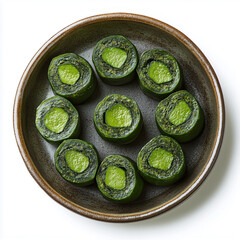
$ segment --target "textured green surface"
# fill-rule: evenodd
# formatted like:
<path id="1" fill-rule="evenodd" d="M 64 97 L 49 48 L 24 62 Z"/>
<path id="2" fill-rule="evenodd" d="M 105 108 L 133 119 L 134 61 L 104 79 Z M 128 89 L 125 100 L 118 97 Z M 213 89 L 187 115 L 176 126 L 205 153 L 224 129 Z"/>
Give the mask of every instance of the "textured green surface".
<path id="1" fill-rule="evenodd" d="M 121 104 L 116 104 L 106 111 L 105 118 L 106 123 L 110 126 L 115 127 L 126 127 L 131 125 L 132 121 L 131 113 L 128 108 L 125 107 Z"/>
<path id="2" fill-rule="evenodd" d="M 123 189 L 125 186 L 125 171 L 122 169 L 118 167 L 114 166 L 110 166 L 107 168 L 105 180 L 106 185 L 107 185 L 112 188 L 117 189 Z"/>
<path id="3" fill-rule="evenodd" d="M 108 156 L 102 161 L 100 165 L 96 176 L 96 180 L 98 188 L 104 197 L 109 200 L 120 203 L 125 203 L 130 202 L 138 198 L 142 192 L 143 186 L 143 181 L 138 173 L 136 163 L 132 160 L 125 156 L 112 154 Z"/>
<path id="4" fill-rule="evenodd" d="M 85 101 L 92 95 L 96 88 L 97 83 L 95 77 L 94 73 L 91 66 L 87 60 L 80 56 L 74 53 L 66 53 L 54 57 L 50 63 L 48 70 L 48 78 L 52 88 L 55 93 L 56 94 L 65 98 L 72 102 L 74 104 L 79 104 Z"/>
<path id="5" fill-rule="evenodd" d="M 55 96 L 45 100 L 41 102 L 41 104 L 37 107 L 35 120 L 35 124 L 40 134 L 47 140 L 51 142 L 60 142 L 67 139 L 72 138 L 77 138 L 80 132 L 80 127 L 79 114 L 75 107 L 73 106 L 71 102 L 64 98 L 59 96 Z"/>
<path id="6" fill-rule="evenodd" d="M 76 184 L 80 186 L 86 186 L 91 184 L 94 182 L 96 174 L 98 167 L 98 156 L 97 152 L 95 148 L 91 143 L 78 139 L 69 139 L 62 142 L 57 149 L 54 156 L 55 160 L 55 164 L 56 168 L 62 177 L 66 180 L 72 183 Z"/>
<path id="7" fill-rule="evenodd" d="M 166 65 L 162 63 L 157 61 L 153 61 L 150 65 L 150 67 L 148 73 L 149 77 L 153 79 L 157 84 L 165 83 L 171 81 L 172 79 L 171 73 L 170 72 Z"/>
<path id="8" fill-rule="evenodd" d="M 102 80 L 106 83 L 110 85 L 122 85 L 130 82 L 135 79 L 136 72 L 135 70 L 137 66 L 138 62 L 138 54 L 136 49 L 134 45 L 128 39 L 123 36 L 119 35 L 114 35 L 103 38 L 99 41 L 94 48 L 92 56 L 92 60 L 98 74 Z"/>
<path id="9" fill-rule="evenodd" d="M 140 110 L 136 102 L 132 99 L 123 95 L 117 94 L 111 94 L 106 96 L 103 100 L 99 102 L 95 109 L 94 114 L 94 125 L 98 133 L 103 139 L 111 141 L 116 143 L 123 144 L 127 144 L 135 140 L 140 133 L 143 124 L 142 115 Z M 119 106 L 120 105 L 124 106 L 119 108 L 124 110 L 123 112 L 127 113 L 124 117 L 120 115 L 120 120 L 112 117 L 117 114 Z M 119 126 L 124 122 L 129 126 L 123 127 L 114 127 L 109 125 L 109 121 L 113 125 L 115 124 Z M 132 124 L 128 125 L 130 121 L 130 116 L 128 112 L 129 111 L 131 115 L 131 123 Z M 129 110 L 125 112 L 125 108 Z M 118 105 L 115 109 L 115 105 Z M 107 116 L 107 122 L 106 119 L 106 114 Z M 111 118 L 112 122 L 110 120 Z"/>
<path id="10" fill-rule="evenodd" d="M 140 86 L 144 94 L 154 99 L 160 100 L 168 96 L 172 92 L 180 89 L 182 84 L 182 80 L 180 67 L 175 57 L 168 52 L 164 50 L 160 49 L 152 49 L 142 53 L 140 57 L 139 63 L 137 68 L 137 72 Z"/>
<path id="11" fill-rule="evenodd" d="M 72 66 L 74 65 L 67 64 L 63 64 L 65 65 L 60 65 L 58 68 L 58 73 L 62 82 L 67 84 L 72 85 L 76 83 L 80 76 L 80 74 L 76 67 Z"/>
<path id="12" fill-rule="evenodd" d="M 59 133 L 63 131 L 67 123 L 68 119 L 69 118 L 67 113 L 61 108 L 52 108 L 45 116 L 44 124 L 45 124 L 48 129 L 56 133 Z"/>
<path id="13" fill-rule="evenodd" d="M 173 160 L 173 154 L 161 148 L 156 148 L 151 154 L 148 161 L 149 161 L 150 166 L 152 166 L 152 167 L 164 170 L 166 170 L 170 168 Z"/>
<path id="14" fill-rule="evenodd" d="M 180 142 L 187 142 L 193 139 L 199 135 L 203 128 L 204 124 L 204 117 L 203 112 L 198 102 L 194 96 L 184 89 L 179 91 L 175 92 L 170 95 L 166 98 L 160 101 L 156 109 L 155 116 L 156 122 L 159 129 L 161 133 L 170 136 L 174 138 Z"/>
<path id="15" fill-rule="evenodd" d="M 103 60 L 112 66 L 112 67 L 119 68 L 123 65 L 127 58 L 127 53 L 124 51 L 118 48 L 112 47 L 107 47 L 109 48 L 105 48 L 102 54 L 102 56 Z"/>
<path id="16" fill-rule="evenodd" d="M 167 136 L 161 135 L 154 138 L 147 143 L 143 147 L 140 151 L 137 157 L 137 165 L 141 175 L 148 182 L 155 185 L 170 185 L 176 182 L 184 175 L 185 171 L 185 164 L 184 155 L 181 147 L 176 140 Z"/>
<path id="17" fill-rule="evenodd" d="M 169 117 L 170 122 L 177 126 L 183 123 L 187 120 L 191 113 L 191 110 L 188 105 L 185 101 L 179 101 L 172 111 L 170 112 Z"/>
<path id="18" fill-rule="evenodd" d="M 87 169 L 88 165 L 89 165 L 89 161 L 88 157 L 87 157 L 83 154 L 77 151 L 71 150 L 70 150 L 66 152 L 65 156 L 67 163 L 69 167 L 69 168 L 76 172 L 80 173 Z"/>

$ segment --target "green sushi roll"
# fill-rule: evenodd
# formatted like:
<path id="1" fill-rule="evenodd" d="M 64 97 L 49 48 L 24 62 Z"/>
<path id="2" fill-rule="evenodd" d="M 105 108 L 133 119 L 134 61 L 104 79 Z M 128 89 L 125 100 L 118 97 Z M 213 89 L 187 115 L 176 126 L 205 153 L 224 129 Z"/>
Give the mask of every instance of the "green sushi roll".
<path id="1" fill-rule="evenodd" d="M 43 101 L 38 107 L 36 111 L 36 116 L 35 121 L 36 127 L 39 132 L 42 136 L 42 137 L 51 142 L 60 142 L 69 138 L 73 138 L 78 137 L 80 130 L 80 123 L 78 111 L 76 109 L 71 103 L 71 102 L 64 98 L 59 96 L 55 96 Z"/>
<path id="2" fill-rule="evenodd" d="M 56 168 L 62 177 L 66 180 L 72 183 L 76 184 L 80 186 L 86 186 L 92 184 L 95 180 L 95 176 L 97 171 L 98 165 L 98 156 L 97 152 L 95 148 L 92 144 L 82 140 L 76 139 L 69 139 L 62 142 L 57 149 L 55 153 L 55 164 Z"/>
<path id="3" fill-rule="evenodd" d="M 203 112 L 199 104 L 192 94 L 185 90 L 181 90 L 174 93 L 169 96 L 160 102 L 156 108 L 155 117 L 157 125 L 162 134 L 170 136 L 174 138 L 180 142 L 187 142 L 193 139 L 199 135 L 203 128 L 204 124 L 204 117 Z"/>
<path id="4" fill-rule="evenodd" d="M 92 68 L 89 63 L 85 59 L 74 53 L 66 53 L 56 57 L 52 59 L 48 69 L 48 78 L 50 82 L 52 88 L 54 92 L 58 95 L 66 98 L 74 104 L 79 104 L 87 100 L 93 93 L 96 87 L 96 82 L 94 74 Z"/>
<path id="5" fill-rule="evenodd" d="M 95 109 L 94 116 L 94 124 L 96 129 L 98 133 L 103 139 L 117 143 L 122 144 L 126 144 L 131 142 L 135 140 L 139 134 L 141 130 L 143 122 L 142 119 L 142 115 L 140 110 L 137 104 L 134 100 L 123 95 L 115 94 L 111 94 L 106 97 L 99 103 Z"/>
<path id="6" fill-rule="evenodd" d="M 137 171 L 136 163 L 130 159 L 124 156 L 118 155 L 110 155 L 104 159 L 100 165 L 97 173 L 96 180 L 98 188 L 104 197 L 109 200 L 120 203 L 127 203 L 136 200 L 140 195 L 142 191 L 143 187 L 143 182 L 140 176 Z"/>
<path id="7" fill-rule="evenodd" d="M 136 49 L 134 45 L 126 38 L 122 36 L 118 35 L 109 36 L 104 38 L 97 43 L 93 51 L 92 59 L 98 74 L 102 80 L 106 83 L 110 85 L 122 85 L 131 82 L 135 78 L 136 74 L 135 70 L 137 66 L 138 62 L 138 54 Z"/>
<path id="8" fill-rule="evenodd" d="M 140 57 L 139 63 L 137 69 L 139 79 L 139 83 L 142 90 L 144 94 L 154 99 L 160 100 L 164 98 L 168 95 L 174 91 L 181 89 L 182 79 L 181 74 L 180 67 L 176 59 L 171 54 L 166 51 L 159 49 L 149 50 L 144 52 Z"/>
<path id="9" fill-rule="evenodd" d="M 174 139 L 167 136 L 160 135 L 154 138 L 145 145 L 140 151 L 137 158 L 137 166 L 143 178 L 148 182 L 155 185 L 170 185 L 176 182 L 184 175 L 185 171 L 185 164 L 184 155 L 181 146 Z"/>

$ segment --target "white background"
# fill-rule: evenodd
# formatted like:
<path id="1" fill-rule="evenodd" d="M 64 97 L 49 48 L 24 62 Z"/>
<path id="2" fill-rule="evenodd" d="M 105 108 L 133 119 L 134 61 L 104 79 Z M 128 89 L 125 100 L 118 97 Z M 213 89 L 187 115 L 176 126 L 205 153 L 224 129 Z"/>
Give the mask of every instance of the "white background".
<path id="1" fill-rule="evenodd" d="M 0 165 L 0 240 L 15 239 L 45 239 L 67 239 L 101 240 L 144 239 L 202 239 L 207 240 L 218 239 L 239 239 L 240 189 L 240 148 L 239 144 L 240 128 L 240 25 L 240 1 L 227 0 L 223 1 L 163 0 L 110 0 L 83 0 L 31 0 L 0 0 Z M 194 194 L 180 205 L 164 214 L 147 220 L 131 223 L 108 223 L 92 220 L 72 212 L 58 204 L 43 191 L 30 175 L 19 153 L 13 133 L 12 114 L 15 92 L 22 73 L 36 51 L 54 34 L 69 24 L 88 16 L 111 12 L 126 12 L 146 15 L 158 19 L 171 25 L 183 32 L 200 48 L 209 60 L 216 72 L 223 90 L 226 108 L 226 124 L 224 140 L 220 154 L 212 171 L 206 180 Z"/>

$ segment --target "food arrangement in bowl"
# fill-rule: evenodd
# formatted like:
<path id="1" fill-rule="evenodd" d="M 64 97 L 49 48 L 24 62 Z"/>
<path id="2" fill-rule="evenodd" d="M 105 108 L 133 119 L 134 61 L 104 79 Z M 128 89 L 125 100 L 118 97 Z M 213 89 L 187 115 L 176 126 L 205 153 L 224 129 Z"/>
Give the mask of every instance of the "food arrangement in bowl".
<path id="1" fill-rule="evenodd" d="M 161 136 L 153 139 L 152 141 L 139 152 L 137 166 L 134 161 L 124 156 L 109 156 L 102 162 L 97 175 L 98 188 L 106 199 L 127 203 L 136 199 L 142 194 L 143 182 L 138 175 L 138 171 L 148 183 L 158 185 L 168 185 L 176 182 L 184 175 L 185 169 L 184 154 L 179 144 L 170 137 Z M 186 91 L 178 91 L 174 93 L 181 79 L 179 66 L 175 58 L 166 51 L 155 49 L 142 54 L 138 68 L 138 73 L 143 91 L 150 86 L 146 94 L 152 97 L 156 97 L 150 93 L 152 84 L 156 84 L 152 90 L 159 97 L 167 96 L 172 93 L 169 97 L 159 103 L 155 114 L 157 123 L 162 132 L 173 137 L 179 141 L 184 142 L 194 139 L 202 131 L 204 120 L 201 108 L 195 98 Z M 94 122 L 97 132 L 103 139 L 120 144 L 127 144 L 132 142 L 140 135 L 143 121 L 141 112 L 137 104 L 134 100 L 120 94 L 111 94 L 104 98 L 97 106 L 94 113 Z M 133 44 L 126 38 L 120 35 L 107 37 L 99 41 L 94 49 L 92 57 L 98 73 L 107 84 L 114 85 L 123 85 L 133 81 L 138 61 L 137 51 Z M 78 55 L 71 53 L 67 53 L 56 57 L 52 60 L 48 71 L 49 81 L 53 84 L 55 78 L 60 90 L 66 92 L 66 96 L 71 96 L 69 100 L 75 103 L 81 103 L 86 100 L 94 93 L 93 88 L 96 84 L 92 83 L 88 86 L 90 80 L 95 81 L 89 63 Z M 72 111 L 76 113 L 76 109 L 68 107 L 68 112 L 64 109 L 68 102 L 63 98 L 53 97 L 42 102 L 37 109 L 36 120 L 36 126 L 40 134 L 48 141 L 59 141 L 78 137 L 78 117 L 73 118 Z M 98 165 L 92 169 L 92 157 L 87 154 L 87 148 L 71 149 L 76 140 L 72 140 L 72 144 L 68 144 L 64 151 L 56 150 L 55 166 L 65 179 L 81 186 L 93 183 Z M 72 97 L 74 94 L 84 96 L 80 101 Z M 44 129 L 48 131 L 48 135 L 43 133 Z M 55 91 L 57 95 L 62 95 L 59 91 Z M 90 181 L 83 176 L 90 176 Z M 73 130 L 68 129 L 74 124 Z M 129 166 L 132 161 L 132 171 Z M 60 100 L 66 103 L 61 105 Z M 77 93 L 81 88 L 81 94 Z M 93 157 L 96 159 L 96 152 Z M 76 61 L 81 58 L 81 62 Z M 54 83 L 52 89 L 55 90 Z"/>
<path id="2" fill-rule="evenodd" d="M 43 189 L 57 201 L 66 207 L 85 216 L 104 221 L 133 221 L 155 216 L 173 207 L 189 196 L 203 181 L 213 166 L 220 148 L 224 130 L 224 105 L 220 86 L 210 65 L 198 48 L 183 34 L 168 25 L 157 20 L 142 16 L 129 14 L 111 14 L 92 17 L 78 22 L 63 30 L 65 34 L 57 34 L 39 51 L 26 70 L 18 87 L 24 91 L 23 97 L 17 92 L 14 110 L 15 131 L 18 144 L 24 160 L 30 172 Z"/>

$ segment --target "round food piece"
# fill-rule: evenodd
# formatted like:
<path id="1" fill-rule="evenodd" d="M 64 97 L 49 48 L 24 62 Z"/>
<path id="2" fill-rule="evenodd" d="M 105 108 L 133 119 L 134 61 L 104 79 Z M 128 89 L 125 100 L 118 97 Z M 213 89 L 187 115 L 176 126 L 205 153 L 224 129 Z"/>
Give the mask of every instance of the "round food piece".
<path id="1" fill-rule="evenodd" d="M 56 57 L 52 59 L 48 69 L 48 78 L 50 82 L 52 88 L 54 92 L 58 95 L 66 98 L 74 104 L 79 104 L 87 100 L 93 93 L 96 87 L 96 82 L 94 74 L 92 68 L 89 63 L 85 59 L 74 53 L 66 53 Z"/>
<path id="2" fill-rule="evenodd" d="M 96 129 L 98 133 L 103 139 L 107 140 L 121 144 L 126 144 L 134 141 L 139 134 L 141 130 L 143 122 L 141 113 L 139 108 L 136 102 L 132 99 L 122 95 L 116 94 L 111 94 L 104 98 L 97 106 L 94 113 L 94 124 Z"/>
<path id="3" fill-rule="evenodd" d="M 148 182 L 155 185 L 163 185 L 163 186 L 172 184 L 176 182 L 184 175 L 185 171 L 185 166 L 184 155 L 181 146 L 173 138 L 166 136 L 161 135 L 154 138 L 145 145 L 141 150 L 138 155 L 137 160 L 137 166 L 143 178 Z"/>
<path id="4" fill-rule="evenodd" d="M 69 138 L 74 138 L 78 136 L 80 131 L 79 115 L 78 112 L 71 102 L 64 98 L 59 96 L 55 96 L 43 101 L 38 107 L 36 113 L 35 123 L 38 130 L 42 137 L 51 142 L 59 142 Z"/>
<path id="5" fill-rule="evenodd" d="M 160 102 L 156 108 L 155 117 L 157 125 L 162 134 L 170 136 L 174 138 L 180 142 L 187 142 L 197 137 L 202 130 L 204 125 L 204 117 L 202 109 L 197 101 L 188 91 L 184 90 L 180 90 L 172 94 Z"/>
<path id="6" fill-rule="evenodd" d="M 136 75 L 135 69 L 136 69 L 138 62 L 138 56 L 137 51 L 135 47 L 129 40 L 122 36 L 118 35 L 112 35 L 114 36 L 109 36 L 99 41 L 96 45 L 93 52 L 92 59 L 95 67 L 101 79 L 106 83 L 110 85 L 122 85 L 128 83 L 132 81 Z"/>
<path id="7" fill-rule="evenodd" d="M 102 194 L 106 199 L 121 203 L 125 203 L 133 201 L 139 197 L 142 191 L 143 187 L 143 182 L 137 171 L 136 163 L 130 159 L 124 156 L 118 155 L 108 155 L 102 162 L 99 167 L 96 178 L 97 185 Z"/>
<path id="8" fill-rule="evenodd" d="M 97 152 L 95 148 L 92 144 L 82 140 L 76 139 L 69 139 L 62 142 L 57 149 L 55 153 L 55 164 L 56 168 L 62 177 L 66 180 L 72 183 L 76 184 L 80 186 L 86 186 L 92 184 L 94 181 L 98 166 L 98 156 Z"/>
<path id="9" fill-rule="evenodd" d="M 139 79 L 139 83 L 141 88 L 145 95 L 158 100 L 162 99 L 174 91 L 179 90 L 181 86 L 182 81 L 180 68 L 178 63 L 176 59 L 172 55 L 166 51 L 159 49 L 154 49 L 146 51 L 141 55 L 137 69 Z"/>

